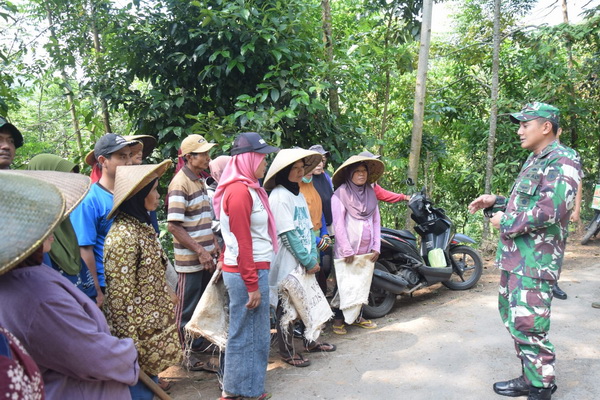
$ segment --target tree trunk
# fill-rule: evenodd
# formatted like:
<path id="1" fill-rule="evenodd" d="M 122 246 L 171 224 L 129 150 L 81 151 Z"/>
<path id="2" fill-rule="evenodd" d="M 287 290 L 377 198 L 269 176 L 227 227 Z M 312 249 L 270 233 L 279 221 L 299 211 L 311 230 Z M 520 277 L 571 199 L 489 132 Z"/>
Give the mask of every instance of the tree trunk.
<path id="1" fill-rule="evenodd" d="M 499 60 L 500 38 L 501 1 L 502 0 L 495 0 L 494 5 L 493 47 L 492 62 L 492 77 L 491 98 L 490 121 L 488 141 L 486 165 L 485 186 L 484 193 L 491 193 L 491 184 L 493 175 L 494 157 L 497 124 L 499 81 Z M 482 234 L 482 242 L 490 241 L 489 219 L 484 219 L 484 224 Z"/>
<path id="2" fill-rule="evenodd" d="M 327 80 L 330 85 L 328 92 L 329 94 L 329 101 L 330 111 L 336 116 L 340 116 L 339 107 L 339 97 L 337 91 L 337 87 L 332 71 L 334 67 L 333 64 L 333 46 L 332 31 L 331 12 L 331 8 L 329 0 L 321 0 L 323 28 L 323 39 L 325 47 L 325 55 L 328 63 L 327 76 Z"/>
<path id="3" fill-rule="evenodd" d="M 431 28 L 433 0 L 423 0 L 423 16 L 421 28 L 420 48 L 415 93 L 411 145 L 411 149 L 409 158 L 408 177 L 412 179 L 415 183 L 417 182 L 418 172 L 422 142 L 422 136 L 424 121 L 424 113 L 426 90 L 426 81 L 427 77 L 429 53 L 431 34 Z M 409 211 L 406 218 L 406 226 L 412 226 L 412 222 Z"/>
<path id="4" fill-rule="evenodd" d="M 61 62 L 60 65 L 61 76 L 65 86 L 65 93 L 69 105 L 69 109 L 76 140 L 80 167 L 83 166 L 84 151 L 82 141 L 78 117 L 73 98 L 73 92 L 70 87 L 69 80 L 64 67 Z M 50 34 L 54 41 L 58 44 L 58 39 L 55 32 L 52 12 L 48 2 L 45 3 L 47 18 L 49 25 Z"/>
<path id="5" fill-rule="evenodd" d="M 391 68 L 388 62 L 388 51 L 390 39 L 390 31 L 393 23 L 394 9 L 392 9 L 389 14 L 387 29 L 384 42 L 384 60 L 383 64 L 385 69 L 385 83 L 383 101 L 384 104 L 381 119 L 381 125 L 378 138 L 382 143 L 385 136 L 385 133 L 387 129 L 388 113 L 390 97 L 390 70 Z M 379 145 L 379 154 L 384 156 L 384 145 Z"/>
<path id="6" fill-rule="evenodd" d="M 93 40 L 95 52 L 95 57 L 97 72 L 98 74 L 102 74 L 105 71 L 100 62 L 100 55 L 103 51 L 100 43 L 99 32 L 96 23 L 96 9 L 95 5 L 94 0 L 90 1 L 90 20 Z M 100 97 L 101 110 L 105 133 L 109 133 L 113 131 L 110 124 L 110 117 L 106 100 L 102 97 Z"/>
<path id="7" fill-rule="evenodd" d="M 570 116 L 571 118 L 570 137 L 570 145 L 575 148 L 578 138 L 578 131 L 577 127 L 578 123 L 576 114 L 572 113 Z M 573 73 L 574 69 L 574 65 L 572 47 L 572 43 L 569 37 L 566 40 L 566 45 L 568 56 L 568 64 L 569 72 Z M 571 95 L 571 100 L 575 105 L 577 102 L 577 96 L 573 83 L 572 85 L 573 79 L 570 79 L 568 85 L 569 91 Z M 568 9 L 567 4 L 567 0 L 562 0 L 563 23 L 569 24 Z"/>

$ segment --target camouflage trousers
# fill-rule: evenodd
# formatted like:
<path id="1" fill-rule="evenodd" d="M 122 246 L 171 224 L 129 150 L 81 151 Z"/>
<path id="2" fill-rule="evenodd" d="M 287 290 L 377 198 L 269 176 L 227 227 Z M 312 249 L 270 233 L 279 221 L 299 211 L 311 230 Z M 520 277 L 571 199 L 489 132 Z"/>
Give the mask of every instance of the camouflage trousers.
<path id="1" fill-rule="evenodd" d="M 502 270 L 499 291 L 499 311 L 502 320 L 514 341 L 517 355 L 522 361 L 524 378 L 534 387 L 549 387 L 555 382 L 555 356 L 554 345 L 549 341 L 548 336 L 550 325 L 552 290 L 553 281 L 542 280 L 514 274 Z"/>

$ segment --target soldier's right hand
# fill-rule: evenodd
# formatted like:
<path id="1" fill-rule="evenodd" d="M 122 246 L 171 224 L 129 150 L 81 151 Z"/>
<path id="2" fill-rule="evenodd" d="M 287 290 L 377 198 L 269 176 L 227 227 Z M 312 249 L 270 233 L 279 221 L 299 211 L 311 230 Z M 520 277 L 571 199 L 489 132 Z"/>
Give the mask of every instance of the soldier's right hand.
<path id="1" fill-rule="evenodd" d="M 494 205 L 496 201 L 496 195 L 486 194 L 480 196 L 470 203 L 468 207 L 468 211 L 473 214 L 479 210 L 490 207 Z"/>

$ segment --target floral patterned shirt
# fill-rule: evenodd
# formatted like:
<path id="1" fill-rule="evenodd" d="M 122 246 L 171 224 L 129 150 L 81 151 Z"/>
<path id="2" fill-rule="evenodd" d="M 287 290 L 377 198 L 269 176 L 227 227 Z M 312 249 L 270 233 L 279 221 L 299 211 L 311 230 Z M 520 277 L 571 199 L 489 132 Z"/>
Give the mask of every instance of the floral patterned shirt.
<path id="1" fill-rule="evenodd" d="M 125 213 L 120 213 L 115 219 L 106 239 L 104 250 L 104 258 L 107 289 L 104 310 L 112 334 L 120 338 L 127 337 L 134 339 L 139 355 L 139 363 L 142 370 L 150 375 L 155 375 L 180 362 L 182 353 L 178 337 L 174 308 L 167 288 L 166 275 L 167 258 L 157 238 L 156 233 L 152 226 L 143 223 Z"/>
<path id="2" fill-rule="evenodd" d="M 41 374 L 36 364 L 18 340 L 6 329 L 0 327 L 0 393 L 3 399 L 35 400 L 40 399 L 44 399 L 44 388 Z"/>

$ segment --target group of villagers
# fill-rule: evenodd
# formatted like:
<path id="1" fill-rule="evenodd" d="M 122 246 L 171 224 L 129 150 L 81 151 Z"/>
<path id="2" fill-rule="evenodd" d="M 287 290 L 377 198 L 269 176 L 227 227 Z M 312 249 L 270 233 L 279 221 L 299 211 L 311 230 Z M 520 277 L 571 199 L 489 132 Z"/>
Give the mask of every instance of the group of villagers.
<path id="1" fill-rule="evenodd" d="M 113 206 L 108 217 L 115 217 L 104 246 L 105 292 L 99 291 L 79 253 L 69 215 L 90 188 L 90 179 L 78 174 L 77 165 L 48 154 L 30 161 L 29 171 L 7 171 L 0 174 L 3 196 L 0 205 L 0 218 L 15 230 L 10 234 L 4 230 L 0 260 L 0 321 L 15 337 L 11 345 L 23 354 L 20 389 L 30 398 L 69 398 L 116 399 L 143 398 L 163 370 L 181 362 L 182 355 L 174 309 L 173 293 L 166 276 L 168 261 L 158 239 L 155 211 L 159 205 L 158 180 L 171 166 L 170 159 L 160 163 L 116 167 Z M 237 136 L 230 154 L 211 161 L 214 225 L 221 235 L 223 248 L 217 266 L 228 293 L 229 327 L 222 372 L 222 399 L 266 399 L 265 382 L 270 345 L 270 309 L 276 309 L 278 350 L 283 361 L 295 367 L 307 367 L 311 362 L 293 345 L 294 328 L 300 320 L 305 352 L 334 352 L 337 346 L 317 340 L 323 325 L 333 317 L 333 333 L 344 335 L 351 324 L 371 330 L 377 324 L 362 317 L 362 304 L 366 303 L 373 265 L 380 253 L 380 217 L 373 185 L 383 172 L 383 162 L 371 156 L 352 156 L 329 177 L 325 169 L 328 153 L 319 144 L 308 150 L 297 148 L 280 150 L 267 144 L 257 133 L 247 132 Z M 372 266 L 345 289 L 345 268 L 361 268 L 366 263 Z M 336 275 L 337 291 L 331 306 L 326 298 L 328 277 Z M 267 154 L 277 153 L 267 172 Z M 348 296 L 359 286 L 363 295 Z M 102 296 L 104 315 L 96 304 Z M 101 179 L 99 171 L 93 171 L 92 179 Z M 141 162 L 143 142 L 139 137 Z M 98 164 L 88 155 L 90 165 Z"/>

